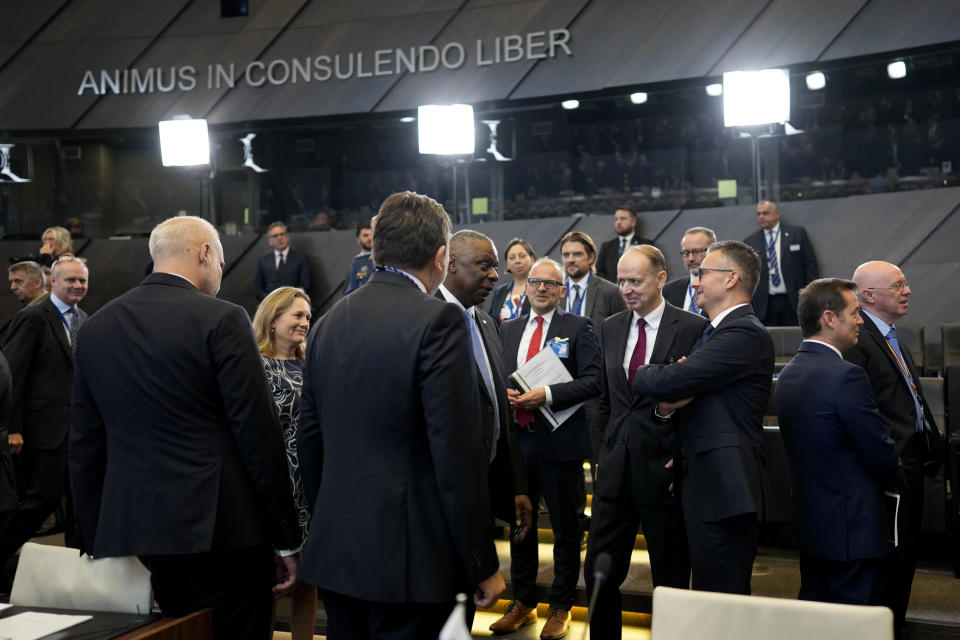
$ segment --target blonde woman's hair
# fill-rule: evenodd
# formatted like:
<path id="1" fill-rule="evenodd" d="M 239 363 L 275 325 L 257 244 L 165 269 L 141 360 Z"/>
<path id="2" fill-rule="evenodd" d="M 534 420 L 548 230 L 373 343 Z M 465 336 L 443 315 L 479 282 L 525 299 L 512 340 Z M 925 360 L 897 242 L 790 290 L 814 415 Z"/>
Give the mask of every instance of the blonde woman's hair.
<path id="1" fill-rule="evenodd" d="M 49 232 L 60 247 L 60 253 L 71 253 L 73 252 L 71 235 L 69 230 L 60 226 L 46 228 L 41 235 L 41 238 Z"/>
<path id="2" fill-rule="evenodd" d="M 276 289 L 266 296 L 257 308 L 253 321 L 253 325 L 261 354 L 268 357 L 276 356 L 276 347 L 271 325 L 278 317 L 287 311 L 297 298 L 303 298 L 309 306 L 311 302 L 310 298 L 303 289 L 289 286 L 284 286 Z M 305 359 L 305 342 L 296 347 L 296 358 L 300 360 Z"/>

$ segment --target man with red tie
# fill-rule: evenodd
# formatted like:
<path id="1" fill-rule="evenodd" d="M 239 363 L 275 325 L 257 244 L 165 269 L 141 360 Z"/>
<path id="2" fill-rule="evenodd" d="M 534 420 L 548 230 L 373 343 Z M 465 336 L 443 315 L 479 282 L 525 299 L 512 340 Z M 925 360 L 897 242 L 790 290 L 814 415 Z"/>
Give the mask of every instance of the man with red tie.
<path id="1" fill-rule="evenodd" d="M 557 305 L 566 294 L 561 265 L 546 257 L 535 263 L 528 276 L 527 293 L 532 312 L 502 324 L 501 332 L 506 370 L 514 371 L 544 348 L 551 348 L 563 362 L 573 381 L 536 388 L 524 393 L 508 388 L 509 405 L 515 410 L 515 421 L 510 428 L 516 428 L 528 480 L 528 494 L 532 504 L 538 504 L 542 495 L 547 506 L 554 535 L 554 579 L 548 593 L 550 608 L 540 638 L 547 639 L 563 637 L 567 632 L 580 569 L 580 528 L 578 510 L 583 460 L 591 454 L 586 414 L 582 406 L 554 431 L 538 409 L 545 406 L 556 412 L 598 396 L 600 388 L 600 349 L 591 319 L 560 310 Z M 537 536 L 527 535 L 521 542 L 511 541 L 511 570 L 514 598 L 503 617 L 490 626 L 497 633 L 509 632 L 537 620 L 536 579 L 539 567 Z"/>
<path id="2" fill-rule="evenodd" d="M 690 560 L 682 511 L 673 484 L 675 477 L 674 461 L 680 446 L 671 421 L 654 420 L 652 397 L 634 393 L 630 386 L 638 368 L 646 364 L 672 364 L 689 354 L 699 342 L 707 321 L 698 315 L 677 309 L 661 296 L 667 276 L 663 253 L 651 245 L 637 245 L 626 250 L 618 265 L 618 283 L 627 309 L 604 320 L 600 333 L 603 356 L 599 424 L 605 428 L 598 453 L 591 525 L 584 571 L 588 592 L 594 589 L 594 562 L 600 552 L 611 555 L 611 571 L 598 593 L 591 623 L 591 638 L 618 639 L 621 635 L 621 612 L 619 586 L 627 576 L 638 527 L 642 526 L 649 552 L 653 585 L 688 588 L 690 575 Z"/>

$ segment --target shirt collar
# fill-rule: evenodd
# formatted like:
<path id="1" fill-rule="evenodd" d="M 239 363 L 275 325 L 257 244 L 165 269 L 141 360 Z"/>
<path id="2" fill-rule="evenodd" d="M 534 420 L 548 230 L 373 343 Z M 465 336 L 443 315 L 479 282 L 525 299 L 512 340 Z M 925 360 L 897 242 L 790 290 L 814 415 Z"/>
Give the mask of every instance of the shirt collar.
<path id="1" fill-rule="evenodd" d="M 590 271 L 578 280 L 570 280 L 571 289 L 573 284 L 579 285 L 581 289 L 581 293 L 585 292 L 586 285 L 590 277 Z M 568 297 L 574 294 L 571 290 L 567 292 Z"/>
<path id="2" fill-rule="evenodd" d="M 72 307 L 58 298 L 55 294 L 51 292 L 50 294 L 50 298 L 53 303 L 62 315 L 63 314 L 72 309 Z"/>
<path id="3" fill-rule="evenodd" d="M 545 325 L 546 323 L 548 326 L 556 312 L 556 308 L 541 316 L 540 316 L 531 310 L 530 318 L 528 324 L 535 324 L 535 319 L 538 317 L 543 317 Z"/>
<path id="4" fill-rule="evenodd" d="M 282 250 L 275 250 L 275 255 L 278 256 L 282 256 L 285 258 L 287 257 L 290 249 L 289 245 L 287 248 L 281 251 Z"/>
<path id="5" fill-rule="evenodd" d="M 444 299 L 448 302 L 457 305 L 461 309 L 474 316 L 474 305 L 466 309 L 459 300 L 446 288 L 444 284 L 440 284 L 439 289 Z"/>
<path id="6" fill-rule="evenodd" d="M 780 229 L 781 225 L 779 221 L 772 229 L 766 230 L 765 231 L 768 236 L 772 235 L 773 237 L 777 237 Z"/>
<path id="7" fill-rule="evenodd" d="M 623 235 L 619 236 L 620 240 L 621 245 L 625 239 L 626 241 L 626 245 L 629 246 L 632 242 L 632 240 L 636 232 L 632 232 L 627 235 Z"/>
<path id="8" fill-rule="evenodd" d="M 717 314 L 716 318 L 711 319 L 711 324 L 715 329 L 721 323 L 723 319 L 733 311 L 741 307 L 747 306 L 750 303 L 742 303 L 730 307 L 721 312 Z"/>
<path id="9" fill-rule="evenodd" d="M 819 344 L 827 347 L 837 354 L 836 355 L 842 359 L 842 355 L 840 351 L 833 345 L 823 341 L 815 339 L 804 339 L 803 342 L 809 342 Z"/>
<path id="10" fill-rule="evenodd" d="M 660 304 L 652 311 L 645 316 L 640 316 L 635 310 L 633 313 L 633 317 L 634 323 L 642 317 L 648 326 L 657 331 L 662 320 L 662 319 L 665 308 L 665 301 L 662 297 Z"/>
<path id="11" fill-rule="evenodd" d="M 862 310 L 874 323 L 880 332 L 882 336 L 886 337 L 893 325 L 888 324 L 875 315 L 869 311 L 862 308 Z"/>

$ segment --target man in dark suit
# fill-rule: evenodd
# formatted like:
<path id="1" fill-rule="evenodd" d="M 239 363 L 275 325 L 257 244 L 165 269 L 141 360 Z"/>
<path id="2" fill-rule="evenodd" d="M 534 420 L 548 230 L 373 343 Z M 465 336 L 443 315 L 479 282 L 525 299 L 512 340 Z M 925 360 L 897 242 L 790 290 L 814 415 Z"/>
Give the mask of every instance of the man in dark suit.
<path id="1" fill-rule="evenodd" d="M 597 263 L 597 274 L 608 281 L 615 282 L 617 275 L 617 264 L 621 255 L 630 245 L 645 244 L 653 245 L 653 241 L 639 235 L 638 224 L 638 211 L 630 205 L 622 205 L 616 208 L 614 219 L 614 226 L 617 237 L 605 242 L 601 246 Z"/>
<path id="2" fill-rule="evenodd" d="M 222 278 L 223 250 L 215 228 L 198 217 L 174 217 L 153 229 L 149 243 L 155 271 L 136 287 L 106 305 L 85 324 L 79 336 L 68 466 L 85 551 L 100 557 L 137 555 L 150 571 L 155 598 L 165 616 L 179 616 L 212 607 L 214 637 L 264 638 L 270 631 L 275 575 L 282 575 L 277 590 L 294 586 L 297 566 L 295 551 L 301 542 L 291 491 L 282 435 L 248 316 L 241 307 L 215 298 Z"/>
<path id="3" fill-rule="evenodd" d="M 661 400 L 655 410 L 661 415 L 678 408 L 684 409 L 675 418 L 684 460 L 684 472 L 681 478 L 682 503 L 690 547 L 693 589 L 749 594 L 752 566 L 756 554 L 758 523 L 764 518 L 765 472 L 762 419 L 769 397 L 774 361 L 773 343 L 767 331 L 755 316 L 749 302 L 760 275 L 760 258 L 749 246 L 735 241 L 714 243 L 699 269 L 696 286 L 700 306 L 712 320 L 705 329 L 700 345 L 686 360 L 670 365 L 650 364 L 638 369 L 633 382 L 634 392 Z"/>
<path id="4" fill-rule="evenodd" d="M 24 307 L 41 302 L 49 295 L 45 288 L 45 278 L 43 270 L 38 263 L 31 261 L 20 261 L 8 267 L 8 277 L 10 284 L 10 289 Z"/>
<path id="5" fill-rule="evenodd" d="M 558 305 L 565 292 L 562 269 L 555 261 L 544 258 L 535 263 L 529 275 L 527 294 L 531 304 L 531 313 L 501 324 L 504 363 L 508 372 L 516 369 L 543 349 L 550 348 L 558 355 L 573 381 L 534 388 L 524 393 L 509 388 L 510 406 L 516 410 L 515 421 L 526 470 L 530 500 L 535 505 L 544 496 L 554 534 L 554 579 L 548 593 L 550 608 L 540 637 L 546 639 L 563 637 L 567 632 L 580 569 L 580 526 L 578 515 L 584 459 L 591 454 L 586 414 L 582 406 L 554 430 L 538 409 L 545 406 L 554 411 L 561 411 L 598 396 L 600 389 L 600 349 L 592 323 L 589 319 L 562 311 Z M 496 632 L 507 632 L 536 621 L 537 592 L 536 581 L 539 565 L 537 536 L 529 535 L 521 541 L 511 540 L 511 572 L 514 597 L 505 615 L 489 627 Z"/>
<path id="6" fill-rule="evenodd" d="M 273 222 L 268 229 L 268 242 L 273 250 L 258 261 L 255 276 L 255 295 L 258 302 L 262 301 L 270 292 L 281 286 L 299 287 L 309 294 L 311 287 L 311 271 L 308 257 L 298 253 L 291 248 L 287 226 L 280 222 Z"/>
<path id="7" fill-rule="evenodd" d="M 84 260 L 64 253 L 53 264 L 53 284 L 50 296 L 38 304 L 28 306 L 15 315 L 8 330 L 3 349 L 13 377 L 12 409 L 8 435 L 10 451 L 17 456 L 20 509 L 8 519 L 0 537 L 0 563 L 4 562 L 35 534 L 46 519 L 61 503 L 67 480 L 67 445 L 77 332 L 88 316 L 77 306 L 87 293 L 88 271 Z M 71 510 L 64 524 L 68 544 L 77 544 Z"/>
<path id="8" fill-rule="evenodd" d="M 775 202 L 761 201 L 757 206 L 757 217 L 760 229 L 746 237 L 744 242 L 753 248 L 761 258 L 761 273 L 758 286 L 751 302 L 758 316 L 766 326 L 793 326 L 797 324 L 797 301 L 800 288 L 819 277 L 816 256 L 805 229 L 797 225 L 781 224 L 779 208 Z"/>
<path id="9" fill-rule="evenodd" d="M 863 368 L 866 372 L 888 434 L 893 440 L 903 465 L 905 488 L 901 494 L 899 520 L 899 544 L 887 558 L 883 570 L 882 604 L 891 608 L 894 613 L 895 638 L 906 638 L 905 617 L 918 555 L 924 493 L 924 475 L 935 476 L 944 458 L 943 445 L 939 431 L 924 397 L 917 370 L 907 348 L 901 348 L 894 324 L 907 314 L 911 290 L 902 271 L 896 266 L 887 262 L 873 261 L 859 266 L 852 277 L 859 289 L 858 296 L 864 321 L 858 343 L 844 353 L 845 359 Z"/>
<path id="10" fill-rule="evenodd" d="M 377 270 L 366 284 L 336 303 L 314 328 L 306 357 L 299 448 L 304 491 L 313 512 L 301 573 L 303 580 L 320 588 L 327 614 L 329 638 L 435 639 L 454 605 L 457 592 L 473 593 L 476 606 L 489 607 L 505 587 L 492 537 L 490 504 L 487 483 L 490 449 L 484 446 L 482 435 L 493 427 L 483 425 L 476 366 L 463 366 L 474 359 L 463 311 L 433 296 L 447 272 L 450 219 L 440 204 L 425 196 L 404 191 L 386 198 L 375 221 L 374 250 Z"/>
<path id="11" fill-rule="evenodd" d="M 8 431 L 10 418 L 12 410 L 12 376 L 6 359 L 0 351 L 0 528 L 4 524 L 11 514 L 17 509 L 18 503 L 14 467 L 9 450 L 8 439 Z"/>
<path id="12" fill-rule="evenodd" d="M 692 227 L 686 231 L 681 241 L 681 250 L 680 254 L 687 272 L 681 277 L 667 283 L 663 288 L 663 296 L 669 303 L 678 308 L 686 310 L 696 314 L 700 314 L 700 310 L 696 303 L 693 285 L 698 270 L 711 244 L 716 243 L 716 235 L 712 230 L 705 227 Z"/>
<path id="13" fill-rule="evenodd" d="M 655 421 L 652 413 L 653 399 L 634 394 L 630 385 L 635 370 L 647 363 L 671 364 L 688 355 L 698 342 L 707 321 L 700 316 L 685 312 L 667 303 L 660 293 L 667 276 L 664 255 L 653 246 L 641 245 L 627 249 L 618 266 L 618 280 L 628 310 L 605 319 L 600 334 L 603 361 L 599 421 L 605 428 L 597 461 L 590 533 L 584 571 L 588 593 L 594 589 L 594 564 L 598 553 L 607 553 L 612 557 L 610 573 L 597 596 L 591 624 L 591 637 L 616 639 L 621 637 L 621 612 L 619 586 L 627 576 L 638 526 L 642 526 L 649 553 L 653 586 L 689 587 L 690 563 L 682 512 L 672 490 L 674 482 L 674 459 L 678 459 L 679 443 L 670 423 Z"/>
<path id="14" fill-rule="evenodd" d="M 855 282 L 838 279 L 823 279 L 812 282 L 800 291 L 798 306 L 800 325 L 804 339 L 797 353 L 780 374 L 776 391 L 779 425 L 790 463 L 795 539 L 800 552 L 801 585 L 799 599 L 849 604 L 878 605 L 882 559 L 891 549 L 883 489 L 899 490 L 900 462 L 874 400 L 867 374 L 859 367 L 843 360 L 841 353 L 855 346 L 863 320 L 858 312 Z"/>

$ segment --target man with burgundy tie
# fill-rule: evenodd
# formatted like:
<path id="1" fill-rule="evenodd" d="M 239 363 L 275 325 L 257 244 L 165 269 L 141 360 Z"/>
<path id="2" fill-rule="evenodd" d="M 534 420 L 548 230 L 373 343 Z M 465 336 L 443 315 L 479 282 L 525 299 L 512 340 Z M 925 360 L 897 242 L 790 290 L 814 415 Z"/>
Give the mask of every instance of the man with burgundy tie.
<path id="1" fill-rule="evenodd" d="M 761 276 L 751 302 L 757 315 L 766 326 L 794 326 L 798 324 L 797 305 L 799 290 L 807 284 L 819 277 L 816 256 L 805 229 L 801 226 L 781 224 L 779 206 L 775 203 L 766 199 L 757 205 L 757 218 L 760 229 L 748 236 L 744 242 L 755 250 L 761 258 Z"/>
<path id="2" fill-rule="evenodd" d="M 845 359 L 863 368 L 866 372 L 883 421 L 901 459 L 906 486 L 901 495 L 899 510 L 899 544 L 886 559 L 883 569 L 881 603 L 893 610 L 895 638 L 899 639 L 906 637 L 905 616 L 917 561 L 924 495 L 924 475 L 935 477 L 944 458 L 944 448 L 939 431 L 924 397 L 918 371 L 912 360 L 909 349 L 901 347 L 894 324 L 907 314 L 911 290 L 904 274 L 896 265 L 880 261 L 870 261 L 855 269 L 852 280 L 858 285 L 858 299 L 863 319 L 858 344 L 843 353 Z"/>
<path id="3" fill-rule="evenodd" d="M 716 236 L 713 230 L 705 227 L 692 227 L 686 231 L 681 241 L 681 250 L 680 254 L 688 273 L 681 277 L 673 280 L 664 285 L 662 292 L 663 298 L 675 307 L 689 311 L 695 314 L 700 314 L 701 310 L 696 303 L 695 291 L 693 285 L 698 270 L 711 244 L 716 243 Z"/>
<path id="4" fill-rule="evenodd" d="M 527 295 L 531 305 L 531 313 L 504 323 L 501 328 L 506 371 L 514 371 L 542 349 L 550 348 L 556 353 L 573 379 L 569 382 L 535 388 L 523 394 L 512 388 L 507 391 L 511 407 L 516 411 L 514 424 L 525 465 L 530 501 L 536 506 L 542 495 L 547 506 L 554 535 L 554 580 L 548 591 L 549 611 L 540 637 L 544 639 L 561 638 L 567 633 L 580 570 L 580 528 L 578 510 L 583 461 L 591 454 L 586 414 L 582 406 L 554 431 L 538 410 L 542 405 L 558 412 L 600 395 L 600 349 L 591 319 L 560 310 L 557 305 L 566 294 L 561 265 L 546 257 L 535 263 L 528 276 Z M 511 539 L 511 572 L 514 597 L 505 614 L 490 627 L 496 633 L 510 632 L 537 619 L 537 576 L 539 567 L 537 535 L 528 535 L 521 541 Z"/>
<path id="5" fill-rule="evenodd" d="M 660 293 L 667 277 L 664 255 L 652 245 L 637 245 L 626 250 L 618 265 L 618 282 L 627 310 L 605 319 L 600 332 L 603 361 L 599 419 L 605 430 L 598 455 L 590 533 L 584 571 L 589 596 L 594 587 L 593 565 L 599 552 L 611 555 L 611 569 L 597 596 L 591 624 L 591 638 L 619 639 L 621 635 L 621 609 L 619 587 L 627 575 L 638 527 L 642 526 L 649 553 L 653 586 L 689 587 L 690 561 L 682 510 L 672 488 L 679 443 L 671 422 L 655 421 L 652 411 L 655 400 L 631 391 L 632 378 L 639 367 L 648 363 L 671 364 L 690 354 L 699 342 L 707 320 L 668 304 Z"/>

